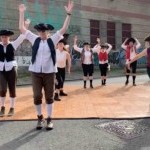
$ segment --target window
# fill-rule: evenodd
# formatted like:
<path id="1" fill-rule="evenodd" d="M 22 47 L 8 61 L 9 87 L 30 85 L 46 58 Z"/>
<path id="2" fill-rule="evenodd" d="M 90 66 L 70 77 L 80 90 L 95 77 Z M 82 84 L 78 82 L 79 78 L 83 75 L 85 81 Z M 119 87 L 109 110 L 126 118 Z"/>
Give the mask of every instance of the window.
<path id="1" fill-rule="evenodd" d="M 99 36 L 100 37 L 99 23 L 99 21 L 97 20 L 90 20 L 90 39 L 92 48 L 97 42 L 96 40 Z"/>
<path id="2" fill-rule="evenodd" d="M 107 43 L 111 44 L 113 47 L 114 50 L 116 47 L 116 26 L 114 22 L 107 22 Z"/>
<path id="3" fill-rule="evenodd" d="M 130 38 L 131 36 L 131 24 L 129 24 L 123 23 L 122 26 L 122 41 L 123 43 L 126 38 Z"/>

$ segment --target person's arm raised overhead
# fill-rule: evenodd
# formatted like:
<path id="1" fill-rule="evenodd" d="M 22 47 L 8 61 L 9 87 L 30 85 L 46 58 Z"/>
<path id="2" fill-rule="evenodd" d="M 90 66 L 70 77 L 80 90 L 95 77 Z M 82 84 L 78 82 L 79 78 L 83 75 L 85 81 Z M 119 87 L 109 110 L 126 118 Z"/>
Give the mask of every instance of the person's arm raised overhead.
<path id="1" fill-rule="evenodd" d="M 141 46 L 141 44 L 137 38 L 134 38 L 136 42 L 136 49 L 139 49 Z"/>
<path id="2" fill-rule="evenodd" d="M 25 15 L 26 8 L 24 4 L 20 4 L 19 7 L 19 29 L 21 33 L 25 33 L 27 29 L 26 30 L 25 24 L 24 13 Z"/>
<path id="3" fill-rule="evenodd" d="M 101 41 L 100 38 L 97 38 L 97 43 L 92 49 L 93 52 L 95 53 L 99 53 L 99 52 L 101 48 L 100 43 L 101 45 Z"/>
<path id="4" fill-rule="evenodd" d="M 74 38 L 74 47 L 73 45 L 74 50 L 75 50 L 81 53 L 82 52 L 82 48 L 79 48 L 77 45 L 77 41 L 78 39 L 76 35 Z"/>
<path id="5" fill-rule="evenodd" d="M 70 23 L 70 19 L 71 19 L 72 12 L 74 5 L 73 1 L 69 0 L 67 6 L 63 6 L 65 7 L 65 10 L 67 14 L 67 16 L 64 22 L 63 26 L 60 30 L 60 34 L 62 34 L 63 35 L 67 30 Z"/>
<path id="6" fill-rule="evenodd" d="M 128 39 L 127 37 L 121 46 L 125 51 L 127 47 L 126 44 L 126 43 Z"/>

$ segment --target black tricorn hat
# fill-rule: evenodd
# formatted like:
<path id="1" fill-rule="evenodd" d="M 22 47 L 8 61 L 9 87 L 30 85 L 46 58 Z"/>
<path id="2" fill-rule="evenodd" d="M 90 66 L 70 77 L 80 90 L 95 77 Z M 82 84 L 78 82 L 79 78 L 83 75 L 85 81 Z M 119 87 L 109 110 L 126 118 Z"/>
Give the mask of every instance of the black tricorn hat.
<path id="1" fill-rule="evenodd" d="M 150 36 L 149 36 L 147 37 L 146 37 L 144 41 L 150 42 Z"/>
<path id="2" fill-rule="evenodd" d="M 83 46 L 88 45 L 90 45 L 90 43 L 86 42 L 85 43 L 84 41 Z"/>
<path id="3" fill-rule="evenodd" d="M 131 37 L 131 38 L 128 39 L 125 44 L 127 45 L 131 42 L 135 43 L 137 41 L 135 39 Z"/>
<path id="4" fill-rule="evenodd" d="M 41 23 L 34 26 L 34 28 L 38 31 L 43 31 L 50 30 L 50 31 L 54 30 L 54 27 L 52 25 L 48 24 Z"/>
<path id="5" fill-rule="evenodd" d="M 67 43 L 65 39 L 60 40 L 58 43 L 63 43 L 65 46 Z"/>
<path id="6" fill-rule="evenodd" d="M 0 36 L 10 36 L 14 35 L 14 32 L 13 32 L 9 30 L 0 30 Z"/>

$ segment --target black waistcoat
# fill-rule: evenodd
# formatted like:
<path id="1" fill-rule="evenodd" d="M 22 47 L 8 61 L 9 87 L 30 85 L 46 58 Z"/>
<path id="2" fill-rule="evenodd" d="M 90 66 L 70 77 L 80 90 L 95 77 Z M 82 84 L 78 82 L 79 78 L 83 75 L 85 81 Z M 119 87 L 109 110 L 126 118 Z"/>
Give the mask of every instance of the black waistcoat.
<path id="1" fill-rule="evenodd" d="M 39 48 L 39 45 L 41 41 L 41 39 L 39 36 L 35 41 L 32 47 L 32 57 L 31 61 L 33 65 L 36 59 L 37 52 Z M 48 38 L 47 41 L 50 51 L 52 59 L 54 66 L 56 63 L 56 53 L 54 44 L 52 40 L 50 39 L 52 38 Z"/>
<path id="2" fill-rule="evenodd" d="M 0 61 L 4 62 L 6 59 L 7 62 L 15 60 L 14 53 L 15 49 L 13 47 L 11 43 L 7 45 L 6 48 L 6 52 L 4 52 L 4 46 L 0 44 Z"/>

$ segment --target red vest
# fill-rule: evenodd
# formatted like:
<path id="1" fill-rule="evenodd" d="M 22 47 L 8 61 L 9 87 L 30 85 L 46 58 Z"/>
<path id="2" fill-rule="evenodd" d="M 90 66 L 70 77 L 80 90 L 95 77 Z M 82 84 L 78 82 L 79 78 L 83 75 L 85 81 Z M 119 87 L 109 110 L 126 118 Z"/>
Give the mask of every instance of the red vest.
<path id="1" fill-rule="evenodd" d="M 131 48 L 128 44 L 126 51 L 126 59 L 130 60 L 130 50 Z M 133 48 L 135 52 L 136 54 L 137 52 L 136 51 L 136 47 L 134 45 Z"/>
<path id="2" fill-rule="evenodd" d="M 99 61 L 107 61 L 108 59 L 108 55 L 106 51 L 104 52 L 100 52 L 99 55 Z"/>

